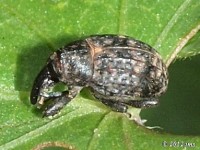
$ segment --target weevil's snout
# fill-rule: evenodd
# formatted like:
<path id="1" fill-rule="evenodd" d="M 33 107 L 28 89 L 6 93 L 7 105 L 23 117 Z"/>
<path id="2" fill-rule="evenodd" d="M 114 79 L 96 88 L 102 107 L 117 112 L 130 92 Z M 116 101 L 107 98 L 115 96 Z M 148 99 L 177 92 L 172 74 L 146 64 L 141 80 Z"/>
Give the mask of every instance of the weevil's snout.
<path id="1" fill-rule="evenodd" d="M 34 82 L 30 96 L 30 100 L 32 104 L 40 103 L 38 104 L 41 105 L 42 105 L 43 101 L 44 103 L 45 95 L 45 91 L 46 93 L 49 89 L 51 87 L 56 83 L 59 81 L 57 73 L 55 72 L 53 67 L 52 65 L 52 61 L 50 61 L 41 71 L 36 78 Z"/>

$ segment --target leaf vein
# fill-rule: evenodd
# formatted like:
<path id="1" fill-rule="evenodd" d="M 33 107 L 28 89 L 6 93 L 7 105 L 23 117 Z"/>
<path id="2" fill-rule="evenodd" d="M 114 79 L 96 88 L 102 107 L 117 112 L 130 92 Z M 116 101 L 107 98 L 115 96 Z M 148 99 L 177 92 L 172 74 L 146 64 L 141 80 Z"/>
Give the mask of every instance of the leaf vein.
<path id="1" fill-rule="evenodd" d="M 87 149 L 90 150 L 91 149 L 92 150 L 93 148 L 93 146 L 92 146 L 95 138 L 93 138 L 99 136 L 97 134 L 99 133 L 94 131 L 93 135 L 92 135 L 90 140 L 89 140 Z M 112 112 L 110 111 L 106 113 L 105 114 L 99 122 L 95 129 L 93 130 L 98 129 L 99 129 L 99 128 L 101 125 L 103 121 L 106 117 L 108 115 Z"/>
<path id="2" fill-rule="evenodd" d="M 178 42 L 177 46 L 173 52 L 167 60 L 166 62 L 166 66 L 169 67 L 169 66 L 174 59 L 175 59 L 177 55 L 188 42 L 190 39 L 196 35 L 196 33 L 200 31 L 200 24 L 199 24 L 194 28 L 183 38 Z"/>
<path id="3" fill-rule="evenodd" d="M 183 2 L 171 18 L 167 24 L 164 28 L 160 35 L 159 35 L 155 44 L 154 43 L 154 48 L 159 49 L 157 48 L 161 47 L 162 42 L 164 41 L 167 36 L 169 32 L 175 24 L 180 16 L 181 16 L 182 12 L 184 12 L 184 10 L 188 7 L 190 2 L 192 1 L 190 0 L 185 0 L 187 1 Z"/>

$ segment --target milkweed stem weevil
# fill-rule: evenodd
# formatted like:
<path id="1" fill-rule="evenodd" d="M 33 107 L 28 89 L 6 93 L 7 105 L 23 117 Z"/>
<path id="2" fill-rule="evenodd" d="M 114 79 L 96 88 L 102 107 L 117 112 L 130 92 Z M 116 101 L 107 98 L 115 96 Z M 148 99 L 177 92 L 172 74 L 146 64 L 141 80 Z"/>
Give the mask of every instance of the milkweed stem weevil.
<path id="1" fill-rule="evenodd" d="M 91 90 L 94 96 L 104 104 L 111 107 L 114 111 L 127 112 L 128 106 L 132 106 L 138 108 L 144 108 L 156 106 L 158 103 L 158 97 L 166 91 L 168 84 L 168 74 L 167 69 L 160 56 L 151 46 L 142 42 L 127 36 L 111 35 L 96 35 L 90 36 L 84 39 L 73 42 L 53 53 L 49 58 L 45 67 L 41 71 L 36 78 L 30 95 L 31 104 L 36 104 L 41 106 L 47 104 L 43 114 L 45 116 L 52 116 L 56 114 L 69 102 L 78 94 L 83 87 L 89 87 Z M 51 89 L 59 82 L 65 83 L 69 90 L 61 92 L 53 92 Z"/>

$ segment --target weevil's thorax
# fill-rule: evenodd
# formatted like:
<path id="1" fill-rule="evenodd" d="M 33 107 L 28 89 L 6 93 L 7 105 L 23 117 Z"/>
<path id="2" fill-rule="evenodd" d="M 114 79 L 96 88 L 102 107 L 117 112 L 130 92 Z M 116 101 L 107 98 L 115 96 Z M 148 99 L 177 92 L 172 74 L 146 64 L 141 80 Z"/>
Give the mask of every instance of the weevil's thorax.
<path id="1" fill-rule="evenodd" d="M 93 64 L 92 64 L 90 52 L 85 41 L 78 41 L 73 43 L 72 43 L 63 48 L 62 48 L 59 50 L 53 55 L 52 56 L 55 61 L 54 62 L 54 67 L 57 72 L 58 72 L 60 81 L 65 83 L 68 85 L 73 85 L 84 86 L 92 76 L 93 72 Z"/>

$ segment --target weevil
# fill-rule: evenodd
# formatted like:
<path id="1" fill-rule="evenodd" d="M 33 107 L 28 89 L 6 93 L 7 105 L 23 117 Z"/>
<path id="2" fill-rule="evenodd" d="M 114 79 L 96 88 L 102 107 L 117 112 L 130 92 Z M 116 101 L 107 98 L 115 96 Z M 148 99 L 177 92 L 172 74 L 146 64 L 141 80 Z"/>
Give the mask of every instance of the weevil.
<path id="1" fill-rule="evenodd" d="M 104 104 L 112 108 L 112 110 L 124 113 L 127 112 L 129 106 L 140 108 L 144 108 L 153 107 L 157 105 L 159 101 L 159 97 L 166 91 L 168 84 L 168 73 L 166 65 L 163 62 L 161 57 L 155 49 L 143 42 L 127 36 L 106 34 L 108 35 L 94 35 L 70 43 L 53 53 L 48 59 L 47 63 L 35 79 L 30 96 L 31 103 L 41 106 L 45 106 L 43 114 L 45 116 L 53 116 L 56 114 L 80 92 L 82 88 L 89 87 L 94 96 Z M 52 91 L 53 87 L 60 82 L 65 84 L 68 88 L 67 90 L 56 92 Z"/>

